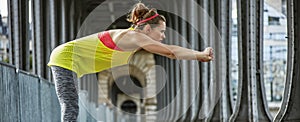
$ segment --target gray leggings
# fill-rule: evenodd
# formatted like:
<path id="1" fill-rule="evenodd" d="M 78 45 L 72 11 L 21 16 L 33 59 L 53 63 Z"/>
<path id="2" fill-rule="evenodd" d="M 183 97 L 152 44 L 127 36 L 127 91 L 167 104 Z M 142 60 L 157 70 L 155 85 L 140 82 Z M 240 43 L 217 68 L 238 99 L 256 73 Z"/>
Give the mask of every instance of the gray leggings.
<path id="1" fill-rule="evenodd" d="M 66 122 L 74 122 L 78 119 L 77 118 L 79 112 L 78 99 L 79 98 L 78 95 L 77 85 L 78 83 L 76 73 L 73 72 L 67 69 L 55 66 L 51 66 L 53 77 L 55 84 L 56 93 L 60 104 L 61 110 L 61 121 Z"/>

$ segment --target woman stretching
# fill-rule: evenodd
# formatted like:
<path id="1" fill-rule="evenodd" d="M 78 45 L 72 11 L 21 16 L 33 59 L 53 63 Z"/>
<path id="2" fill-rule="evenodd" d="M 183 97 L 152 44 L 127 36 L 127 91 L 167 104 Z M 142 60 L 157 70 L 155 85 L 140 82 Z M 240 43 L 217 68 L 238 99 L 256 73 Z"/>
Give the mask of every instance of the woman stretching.
<path id="1" fill-rule="evenodd" d="M 68 42 L 59 46 L 52 51 L 48 65 L 51 67 L 55 84 L 56 93 L 60 103 L 62 121 L 76 121 L 79 110 L 78 104 L 77 79 L 85 74 L 95 73 L 117 66 L 127 64 L 130 57 L 133 53 L 141 49 L 143 49 L 149 52 L 174 59 L 197 60 L 204 62 L 210 62 L 213 58 L 213 50 L 209 47 L 201 52 L 189 49 L 174 45 L 167 45 L 160 42 L 165 38 L 166 20 L 163 16 L 158 14 L 155 9 L 149 9 L 142 3 L 137 3 L 133 8 L 127 20 L 134 25 L 128 29 L 120 29 L 104 31 Z"/>

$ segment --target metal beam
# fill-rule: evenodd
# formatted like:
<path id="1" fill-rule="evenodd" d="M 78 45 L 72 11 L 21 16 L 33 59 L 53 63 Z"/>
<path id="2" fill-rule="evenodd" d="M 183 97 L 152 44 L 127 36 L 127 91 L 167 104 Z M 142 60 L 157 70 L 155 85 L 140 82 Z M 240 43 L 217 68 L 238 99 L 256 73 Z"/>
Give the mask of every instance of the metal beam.
<path id="1" fill-rule="evenodd" d="M 29 72 L 30 64 L 29 41 L 29 7 L 28 0 L 10 0 L 8 1 L 9 15 L 9 28 L 10 52 L 10 58 L 9 63 L 15 65 L 17 69 L 18 68 Z"/>
<path id="2" fill-rule="evenodd" d="M 299 53 L 300 45 L 300 41 L 299 43 L 300 35 L 299 37 L 300 29 L 300 11 L 299 13 L 300 1 L 298 0 L 287 0 L 288 28 L 288 46 L 287 71 L 285 89 L 284 94 L 284 98 L 282 102 L 282 105 L 279 111 L 274 120 L 275 122 L 288 121 L 300 121 L 299 111 L 300 109 L 300 97 L 299 99 L 300 91 L 300 82 L 299 84 L 300 78 L 300 61 L 299 63 L 300 57 Z"/>
<path id="3" fill-rule="evenodd" d="M 212 116 L 211 121 L 228 121 L 229 118 L 232 112 L 232 110 L 229 91 L 229 86 L 231 77 L 230 70 L 231 67 L 229 65 L 231 62 L 230 51 L 231 51 L 229 47 L 230 47 L 231 36 L 230 31 L 231 26 L 230 22 L 231 16 L 231 0 L 215 0 L 214 2 L 215 8 L 213 9 L 215 14 L 214 18 L 217 28 L 218 32 L 219 30 L 220 35 L 216 35 L 215 44 L 215 57 L 217 62 L 216 63 L 215 69 L 214 69 L 217 75 L 216 78 L 217 82 L 220 82 L 219 86 L 216 86 L 218 90 L 218 88 L 223 91 L 220 93 L 215 93 L 214 96 L 218 98 L 218 94 L 221 94 L 220 99 L 216 99 L 219 101 L 214 110 L 214 112 Z"/>
<path id="4" fill-rule="evenodd" d="M 180 66 L 178 66 L 179 63 L 177 59 L 176 62 L 174 65 L 175 69 L 174 78 L 174 82 L 175 86 L 174 84 L 175 96 L 176 96 L 175 99 L 175 108 L 174 119 L 175 119 L 181 115 L 182 114 L 181 107 L 180 109 L 181 105 L 180 99 L 181 101 L 180 92 L 182 92 L 177 90 L 179 89 L 181 84 L 180 75 L 176 75 L 176 74 L 180 74 L 181 70 L 180 72 Z M 174 26 L 173 24 L 174 30 L 176 30 L 178 32 L 179 28 L 179 22 L 180 20 L 178 16 L 174 16 Z M 173 44 L 178 45 L 179 45 L 179 37 L 178 33 L 176 33 L 175 33 L 173 37 L 174 39 L 174 40 Z M 177 9 L 179 5 L 178 5 L 176 1 L 174 8 L 173 7 L 174 11 L 174 12 L 178 12 L 178 9 Z M 172 120 L 175 121 L 177 120 Z"/>
<path id="5" fill-rule="evenodd" d="M 32 1 L 33 18 L 32 21 L 33 28 L 32 29 L 33 37 L 32 35 L 33 41 L 33 72 L 39 76 L 45 77 L 45 64 L 44 55 L 45 53 L 44 42 L 46 39 L 45 32 L 43 31 L 47 29 L 44 27 L 46 27 L 44 22 L 43 22 L 45 14 L 44 16 L 44 13 L 43 4 L 41 0 L 36 0 Z"/>
<path id="6" fill-rule="evenodd" d="M 170 74 L 169 76 L 170 94 L 169 105 L 171 109 L 169 111 L 169 116 L 167 121 L 175 121 L 178 116 L 177 114 L 178 110 L 176 104 L 177 106 L 176 95 L 177 91 L 176 86 L 177 79 L 176 78 L 176 73 L 177 75 L 176 68 L 176 61 L 174 60 L 170 60 L 169 69 L 168 73 Z M 166 33 L 168 33 L 166 41 L 167 40 L 168 42 L 166 43 L 174 44 L 176 37 L 176 33 L 174 33 L 174 30 L 173 30 L 176 25 L 175 18 L 178 16 L 175 16 L 170 13 L 169 13 L 164 17 L 167 17 L 167 20 L 170 20 L 165 24 L 167 24 L 167 28 Z M 174 28 L 173 29 L 169 29 L 172 28 Z M 174 7 L 177 5 L 173 6 Z M 177 30 L 176 28 L 175 30 Z"/>
<path id="7" fill-rule="evenodd" d="M 197 93 L 199 89 L 199 79 L 200 81 L 199 72 L 199 62 L 197 61 L 189 61 L 189 67 L 188 65 L 189 71 L 189 79 L 188 84 L 189 82 L 188 90 L 189 88 L 190 102 L 188 103 L 189 105 L 189 115 L 187 120 L 185 121 L 195 121 L 197 118 L 197 111 L 199 108 L 199 103 L 197 102 L 195 102 L 197 97 Z M 198 35 L 199 33 L 194 29 L 197 28 L 199 23 L 198 24 L 197 17 L 198 19 L 197 8 L 199 6 L 194 5 L 195 3 L 195 1 L 189 0 L 187 0 L 187 18 L 188 22 L 190 22 L 188 28 L 188 39 L 189 43 L 188 43 L 190 47 L 188 47 L 188 48 L 196 50 L 200 50 L 199 45 L 199 39 Z"/>
<path id="8" fill-rule="evenodd" d="M 217 60 L 221 57 L 218 56 L 221 54 L 218 54 L 220 50 L 216 48 L 218 48 L 219 34 L 217 29 L 219 29 L 216 27 L 219 27 L 218 15 L 215 10 L 218 9 L 216 5 L 216 4 L 215 0 L 209 0 L 207 4 L 208 7 L 207 11 L 208 15 L 206 19 L 207 19 L 207 28 L 207 39 L 205 42 L 204 48 L 208 47 L 209 46 L 213 48 L 214 48 L 215 52 L 215 60 Z M 208 74 L 206 84 L 207 82 L 207 99 L 206 97 L 207 106 L 208 106 L 206 111 L 207 115 L 206 116 L 205 121 L 211 121 L 212 116 L 213 118 L 214 107 L 219 104 L 219 101 L 215 99 L 215 90 L 219 88 L 219 87 L 215 89 L 213 88 L 218 86 L 213 82 L 220 82 L 218 81 L 220 77 L 221 76 L 215 75 L 217 73 L 215 69 L 219 67 L 218 64 L 219 66 L 218 62 L 211 62 L 209 63 L 208 64 Z M 217 111 L 219 111 L 218 108 Z"/>
<path id="9" fill-rule="evenodd" d="M 256 27 L 257 28 L 254 28 L 257 34 L 256 35 L 255 45 L 256 47 L 255 53 L 256 55 L 256 85 L 257 103 L 255 107 L 257 107 L 259 121 L 271 121 L 272 119 L 271 113 L 270 113 L 268 104 L 267 103 L 266 95 L 265 91 L 264 73 L 263 68 L 264 70 L 263 63 L 263 56 L 264 48 L 263 50 L 264 45 L 263 40 L 264 28 L 263 30 L 264 21 L 263 16 L 264 18 L 263 12 L 264 14 L 264 1 L 260 0 L 256 0 L 256 7 L 255 11 L 257 15 L 257 17 L 252 19 L 257 22 Z"/>
<path id="10" fill-rule="evenodd" d="M 222 101 L 221 99 L 223 105 L 222 107 L 223 109 L 222 114 L 222 118 L 226 119 L 223 121 L 228 121 L 230 116 L 231 116 L 233 107 L 232 107 L 230 91 L 230 85 L 232 81 L 231 74 L 231 66 L 232 62 L 231 57 L 231 44 L 232 38 L 231 40 L 232 33 L 231 35 L 232 21 L 231 23 L 232 17 L 232 0 L 221 0 L 221 3 L 223 10 L 221 10 L 221 14 L 224 15 L 222 20 L 224 20 L 221 24 L 221 35 L 224 40 L 222 45 L 224 46 L 226 54 L 226 63 L 223 64 L 226 66 L 225 72 L 224 70 L 226 76 L 224 86 L 222 89 L 223 90 L 222 95 Z"/>
<path id="11" fill-rule="evenodd" d="M 262 64 L 261 66 L 262 60 L 262 45 L 261 47 L 262 41 L 262 23 L 261 23 L 263 15 L 262 14 L 263 10 L 262 6 L 263 2 L 259 0 L 246 0 L 248 1 L 240 0 L 237 1 L 238 7 L 238 32 L 242 32 L 238 34 L 239 43 L 239 60 L 239 75 L 238 94 L 238 98 L 237 98 L 235 110 L 233 114 L 230 119 L 230 121 L 272 121 L 265 107 L 267 107 L 264 100 L 265 100 L 263 93 L 262 75 Z"/>
<path id="12" fill-rule="evenodd" d="M 179 61 L 181 65 L 181 70 L 180 74 L 181 78 L 180 77 L 181 82 L 180 91 L 181 91 L 180 96 L 181 94 L 181 110 L 186 113 L 184 113 L 179 120 L 180 121 L 184 121 L 187 117 L 188 116 L 187 112 L 184 111 L 187 110 L 189 106 L 188 107 L 188 103 L 190 103 L 189 94 L 188 95 L 189 89 L 189 83 L 188 85 L 189 79 L 189 70 L 188 68 L 189 62 L 185 60 L 180 60 L 182 61 Z M 181 19 L 180 26 L 180 28 L 179 33 L 180 33 L 182 37 L 180 40 L 179 45 L 183 47 L 187 47 L 187 45 L 183 39 L 187 39 L 188 35 L 187 30 L 187 25 L 186 20 Z M 179 13 L 182 18 L 187 18 L 187 12 L 186 14 L 187 6 L 186 1 L 184 0 L 185 1 L 181 1 L 181 6 L 182 6 Z"/>
<path id="13" fill-rule="evenodd" d="M 209 64 L 207 63 L 201 63 L 200 66 L 200 84 L 199 99 L 198 103 L 199 103 L 198 115 L 196 119 L 196 121 L 204 121 L 207 119 L 209 102 L 208 99 L 208 90 L 209 84 L 208 86 L 210 72 L 209 69 Z M 209 19 L 210 19 L 207 15 L 207 13 L 210 7 L 209 6 L 209 0 L 199 0 L 198 3 L 201 8 L 198 8 L 199 14 L 199 18 L 197 19 L 201 21 L 198 24 L 199 31 L 201 36 L 201 40 L 199 44 L 199 48 L 202 49 L 204 49 L 208 44 L 209 46 L 209 38 L 208 33 L 209 29 Z"/>
<path id="14" fill-rule="evenodd" d="M 60 0 L 60 19 L 61 25 L 59 29 L 61 31 L 59 31 L 61 35 L 60 36 L 59 41 L 60 39 L 60 44 L 62 44 L 68 41 L 69 41 L 68 38 L 69 34 L 68 36 L 69 32 L 68 31 L 69 27 L 68 29 L 69 25 L 68 20 L 69 16 L 67 15 L 69 15 L 68 11 L 69 13 L 68 7 L 69 9 L 68 0 Z"/>

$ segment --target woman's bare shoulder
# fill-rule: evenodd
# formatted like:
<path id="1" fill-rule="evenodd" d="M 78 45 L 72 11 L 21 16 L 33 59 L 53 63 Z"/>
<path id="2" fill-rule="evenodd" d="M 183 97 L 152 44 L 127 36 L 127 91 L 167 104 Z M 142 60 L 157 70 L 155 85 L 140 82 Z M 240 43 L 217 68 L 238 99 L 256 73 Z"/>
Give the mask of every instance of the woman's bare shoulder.
<path id="1" fill-rule="evenodd" d="M 124 50 L 132 50 L 136 48 L 136 46 L 134 42 L 133 41 L 135 37 L 136 39 L 136 36 L 134 36 L 138 33 L 137 32 L 127 29 L 117 29 L 113 30 L 109 30 L 109 33 L 112 39 L 116 45 L 120 48 Z"/>

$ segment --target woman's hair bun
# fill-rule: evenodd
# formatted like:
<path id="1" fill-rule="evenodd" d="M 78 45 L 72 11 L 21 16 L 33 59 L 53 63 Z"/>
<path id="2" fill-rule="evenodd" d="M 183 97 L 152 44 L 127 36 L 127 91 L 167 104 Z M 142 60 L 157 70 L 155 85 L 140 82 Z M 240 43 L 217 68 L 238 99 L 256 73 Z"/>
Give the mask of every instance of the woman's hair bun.
<path id="1" fill-rule="evenodd" d="M 130 13 L 127 20 L 128 21 L 132 23 L 135 24 L 139 21 L 142 20 L 144 15 L 149 12 L 149 8 L 147 7 L 142 3 L 137 3 L 137 5 L 136 3 L 131 11 L 131 15 Z"/>

